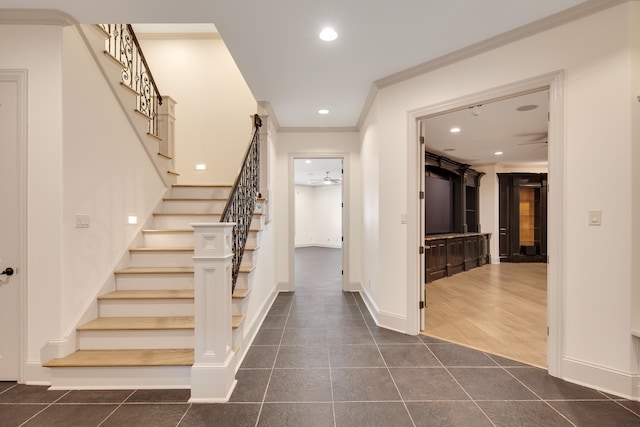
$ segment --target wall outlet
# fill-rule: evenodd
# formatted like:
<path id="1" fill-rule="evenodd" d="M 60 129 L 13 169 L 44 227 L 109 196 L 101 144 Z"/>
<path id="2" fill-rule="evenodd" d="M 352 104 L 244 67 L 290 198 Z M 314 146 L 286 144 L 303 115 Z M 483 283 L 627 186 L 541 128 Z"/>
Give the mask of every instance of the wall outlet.
<path id="1" fill-rule="evenodd" d="M 90 219 L 89 215 L 82 215 L 78 214 L 80 215 L 76 215 L 76 220 L 75 227 L 78 228 L 89 228 L 90 223 Z"/>

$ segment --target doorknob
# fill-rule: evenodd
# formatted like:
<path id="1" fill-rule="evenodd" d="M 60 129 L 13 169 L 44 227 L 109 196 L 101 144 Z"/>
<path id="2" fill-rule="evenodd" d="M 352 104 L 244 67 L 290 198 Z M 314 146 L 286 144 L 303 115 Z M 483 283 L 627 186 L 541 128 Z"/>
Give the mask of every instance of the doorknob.
<path id="1" fill-rule="evenodd" d="M 10 267 L 7 267 L 0 275 L 12 276 L 14 273 L 14 269 Z"/>

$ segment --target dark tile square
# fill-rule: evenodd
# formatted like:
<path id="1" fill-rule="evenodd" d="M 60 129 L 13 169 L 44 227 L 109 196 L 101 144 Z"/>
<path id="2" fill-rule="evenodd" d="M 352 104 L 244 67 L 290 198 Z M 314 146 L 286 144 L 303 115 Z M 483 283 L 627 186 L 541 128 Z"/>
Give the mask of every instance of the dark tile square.
<path id="1" fill-rule="evenodd" d="M 293 299 L 296 293 L 292 292 L 280 292 L 276 298 L 274 302 L 274 304 L 283 303 L 290 303 Z"/>
<path id="2" fill-rule="evenodd" d="M 331 345 L 339 345 L 362 344 L 375 344 L 368 328 L 343 328 L 341 329 L 329 329 L 327 335 L 328 343 Z"/>
<path id="3" fill-rule="evenodd" d="M 268 402 L 331 402 L 331 390 L 330 373 L 329 369 L 275 369 L 272 374 L 265 401 Z"/>
<path id="4" fill-rule="evenodd" d="M 613 401 L 552 401 L 547 402 L 577 426 L 596 426 L 619 427 L 625 427 L 640 426 L 640 417 Z"/>
<path id="5" fill-rule="evenodd" d="M 108 427 L 112 426 L 117 427 L 125 426 L 148 427 L 175 427 L 188 409 L 190 405 L 186 404 L 172 404 L 163 403 L 159 404 L 123 404 L 102 423 L 99 427 Z"/>
<path id="6" fill-rule="evenodd" d="M 94 427 L 98 425 L 119 406 L 115 404 L 103 405 L 105 404 L 55 404 L 50 406 L 26 423 L 25 426 L 35 427 L 39 426 L 46 427 L 63 426 L 86 427 Z"/>
<path id="7" fill-rule="evenodd" d="M 256 335 L 252 343 L 252 346 L 263 345 L 280 345 L 283 334 L 283 329 L 260 329 Z"/>
<path id="8" fill-rule="evenodd" d="M 324 313 L 329 316 L 333 316 L 338 315 L 338 316 L 351 315 L 355 315 L 362 316 L 359 309 L 357 305 L 353 304 L 325 304 L 324 309 Z"/>
<path id="9" fill-rule="evenodd" d="M 478 367 L 485 366 L 495 367 L 499 365 L 495 362 L 485 354 L 483 352 L 454 344 L 428 344 L 429 348 L 443 365 L 447 367 L 468 366 Z"/>
<path id="10" fill-rule="evenodd" d="M 17 385 L 17 383 L 13 381 L 0 381 L 0 393 L 2 393 L 8 389 Z"/>
<path id="11" fill-rule="evenodd" d="M 371 331 L 376 343 L 381 344 L 415 344 L 420 343 L 420 339 L 417 336 L 409 335 L 397 332 L 382 328 L 373 328 Z"/>
<path id="12" fill-rule="evenodd" d="M 271 375 L 271 369 L 241 369 L 237 371 L 236 376 L 237 383 L 233 393 L 230 399 L 231 402 L 262 402 L 264 397 L 268 382 Z"/>
<path id="13" fill-rule="evenodd" d="M 47 404 L 21 404 L 17 405 L 4 404 L 0 404 L 0 426 L 5 427 L 10 427 L 19 426 L 27 420 L 35 415 L 47 407 Z"/>
<path id="14" fill-rule="evenodd" d="M 190 389 L 168 389 L 166 390 L 150 389 L 148 390 L 137 390 L 127 399 L 126 403 L 135 403 L 139 402 L 148 403 L 163 403 L 167 402 L 176 403 L 180 403 L 187 402 L 191 395 Z"/>
<path id="15" fill-rule="evenodd" d="M 407 410 L 402 402 L 339 402 L 335 404 L 336 427 L 343 427 L 362 426 L 373 427 L 394 427 L 413 426 Z"/>
<path id="16" fill-rule="evenodd" d="M 275 368 L 329 368 L 329 359 L 327 346 L 314 346 L 284 346 L 280 347 L 276 360 Z"/>
<path id="17" fill-rule="evenodd" d="M 419 337 L 422 342 L 427 343 L 448 343 L 448 342 L 443 340 L 426 335 L 420 334 Z"/>
<path id="18" fill-rule="evenodd" d="M 503 367 L 528 367 L 531 366 L 517 361 L 491 354 L 487 354 L 487 356 L 491 358 L 493 360 L 499 365 Z"/>
<path id="19" fill-rule="evenodd" d="M 179 427 L 199 427 L 203 426 L 214 427 L 226 427 L 230 426 L 237 427 L 255 427 L 260 408 L 260 404 L 231 404 L 195 404 L 191 406 L 180 423 Z"/>
<path id="20" fill-rule="evenodd" d="M 640 402 L 638 401 L 634 401 L 622 400 L 617 402 L 619 403 L 619 404 L 632 411 L 637 415 L 640 416 Z"/>
<path id="21" fill-rule="evenodd" d="M 358 314 L 358 315 L 347 314 L 345 315 L 327 315 L 325 320 L 325 324 L 327 329 L 338 328 L 366 328 L 367 326 L 362 315 Z"/>
<path id="22" fill-rule="evenodd" d="M 334 425 L 333 420 L 333 412 L 331 403 L 265 403 L 262 409 L 258 426 L 267 427 L 301 426 L 310 427 L 330 427 Z"/>
<path id="23" fill-rule="evenodd" d="M 261 329 L 283 329 L 286 323 L 288 316 L 283 316 L 267 315 L 264 320 L 261 326 Z"/>
<path id="24" fill-rule="evenodd" d="M 323 328 L 308 328 L 304 329 L 292 328 L 290 329 L 285 329 L 281 345 L 325 345 L 327 342 L 327 331 Z"/>
<path id="25" fill-rule="evenodd" d="M 71 390 L 56 403 L 121 403 L 127 400 L 127 398 L 133 394 L 135 390 Z"/>
<path id="26" fill-rule="evenodd" d="M 272 368 L 275 360 L 278 349 L 278 346 L 251 346 L 247 352 L 240 368 Z"/>
<path id="27" fill-rule="evenodd" d="M 21 384 L 17 384 L 11 388 L 0 394 L 0 403 L 51 403 L 57 400 L 69 391 L 49 391 L 47 386 L 29 386 Z"/>
<path id="28" fill-rule="evenodd" d="M 544 370 L 533 367 L 527 368 L 517 368 L 507 369 L 510 373 L 544 400 L 585 400 L 590 399 L 601 400 L 605 397 L 598 391 L 574 384 L 565 381 L 551 376 Z"/>
<path id="29" fill-rule="evenodd" d="M 501 368 L 449 368 L 449 371 L 474 400 L 539 400 L 536 396 L 505 371 Z"/>
<path id="30" fill-rule="evenodd" d="M 324 307 L 316 301 L 309 301 L 309 303 L 296 302 L 292 306 L 290 313 L 291 316 L 296 316 L 317 315 L 324 315 Z"/>
<path id="31" fill-rule="evenodd" d="M 332 379 L 334 398 L 335 401 L 399 401 L 400 397 L 387 368 L 332 368 Z"/>
<path id="32" fill-rule="evenodd" d="M 497 427 L 510 427 L 514 426 L 523 427 L 537 427 L 541 426 L 550 427 L 569 427 L 573 425 L 545 403 L 541 401 L 521 401 L 517 402 L 511 401 L 494 401 L 492 402 L 482 401 L 477 403 Z"/>
<path id="33" fill-rule="evenodd" d="M 390 371 L 402 396 L 405 401 L 418 400 L 470 400 L 464 391 L 444 368 L 391 368 Z"/>
<path id="34" fill-rule="evenodd" d="M 275 304 L 269 309 L 268 314 L 268 316 L 288 316 L 290 313 L 291 308 L 291 304 Z"/>
<path id="35" fill-rule="evenodd" d="M 342 292 L 336 295 L 332 295 L 325 297 L 324 301 L 323 301 L 325 305 L 330 304 L 341 304 L 356 305 L 356 300 L 353 292 Z"/>
<path id="36" fill-rule="evenodd" d="M 384 362 L 376 345 L 344 345 L 342 346 L 330 346 L 329 349 L 330 363 L 332 367 L 385 367 Z"/>
<path id="37" fill-rule="evenodd" d="M 422 344 L 410 344 L 406 345 L 379 345 L 380 351 L 388 367 L 417 367 L 421 366 L 438 367 L 442 366 L 427 348 Z"/>
<path id="38" fill-rule="evenodd" d="M 406 405 L 415 423 L 416 427 L 492 427 L 493 425 L 477 406 L 472 401 L 464 402 L 434 401 L 436 402 L 407 402 Z"/>
<path id="39" fill-rule="evenodd" d="M 291 315 L 286 323 L 286 329 L 295 328 L 325 328 L 325 314 L 299 314 L 297 315 Z"/>

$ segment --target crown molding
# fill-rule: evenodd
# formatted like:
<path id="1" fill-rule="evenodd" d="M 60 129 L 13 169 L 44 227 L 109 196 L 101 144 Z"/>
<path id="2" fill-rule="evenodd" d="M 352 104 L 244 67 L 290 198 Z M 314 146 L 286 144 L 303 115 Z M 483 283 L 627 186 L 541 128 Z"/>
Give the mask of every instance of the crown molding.
<path id="1" fill-rule="evenodd" d="M 67 13 L 58 10 L 50 9 L 0 9 L 3 11 L 0 15 L 0 24 L 5 25 L 47 25 L 68 26 L 78 24 L 77 20 Z"/>

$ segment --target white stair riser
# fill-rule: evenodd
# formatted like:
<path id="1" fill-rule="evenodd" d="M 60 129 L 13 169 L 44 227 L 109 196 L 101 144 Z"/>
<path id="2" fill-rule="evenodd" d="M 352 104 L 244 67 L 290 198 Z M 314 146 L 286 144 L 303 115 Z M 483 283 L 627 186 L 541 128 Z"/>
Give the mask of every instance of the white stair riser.
<path id="1" fill-rule="evenodd" d="M 195 213 L 218 212 L 222 212 L 226 204 L 226 200 L 222 199 L 217 200 L 164 200 L 161 208 L 163 212 L 167 213 L 171 212 L 176 213 Z"/>
<path id="2" fill-rule="evenodd" d="M 51 369 L 51 390 L 88 389 L 117 389 L 184 388 L 189 388 L 191 380 L 191 366 L 155 366 L 137 367 L 68 367 Z"/>
<path id="3" fill-rule="evenodd" d="M 154 215 L 154 227 L 157 229 L 192 229 L 191 224 L 196 223 L 203 223 L 220 222 L 220 214 L 213 214 L 209 215 Z"/>
<path id="4" fill-rule="evenodd" d="M 165 248 L 169 247 L 176 248 L 194 248 L 194 236 L 193 232 L 152 232 L 154 233 L 144 232 L 144 246 L 150 248 Z"/>
<path id="5" fill-rule="evenodd" d="M 232 346 L 235 348 L 243 348 L 244 338 L 244 321 L 240 326 L 232 331 Z"/>
<path id="6" fill-rule="evenodd" d="M 130 253 L 131 257 L 130 259 L 131 267 L 164 267 L 168 266 L 175 267 L 191 267 L 194 265 L 193 258 L 193 250 L 188 251 L 164 251 L 160 252 L 154 251 L 150 252 L 132 251 Z"/>
<path id="7" fill-rule="evenodd" d="M 194 306 L 193 299 L 164 299 L 160 300 L 99 300 L 99 317 L 157 317 L 194 316 Z"/>
<path id="8" fill-rule="evenodd" d="M 77 332 L 78 348 L 82 350 L 116 350 L 139 349 L 162 349 L 185 348 L 193 348 L 194 344 L 194 333 L 193 329 L 179 329 L 177 330 L 117 330 L 95 331 L 97 330 L 86 331 L 82 330 Z"/>
<path id="9" fill-rule="evenodd" d="M 247 267 L 256 266 L 258 255 L 259 250 L 255 250 L 253 251 L 245 251 L 243 255 L 241 263 L 241 267 Z"/>
<path id="10" fill-rule="evenodd" d="M 247 298 L 234 298 L 232 301 L 232 316 L 234 316 L 245 315 L 244 310 L 245 312 L 245 306 L 247 302 Z"/>
<path id="11" fill-rule="evenodd" d="M 253 247 L 257 247 L 260 246 L 260 239 L 261 233 L 260 233 L 256 231 L 252 231 L 250 230 L 249 234 L 248 232 L 247 240 L 246 244 Z"/>
<path id="12" fill-rule="evenodd" d="M 194 289 L 194 277 L 193 273 L 174 273 L 170 274 L 116 274 L 116 288 L 119 290 L 171 290 Z"/>
<path id="13" fill-rule="evenodd" d="M 230 191 L 230 187 L 189 187 L 173 186 L 171 190 L 171 198 L 201 198 L 224 199 L 228 199 Z"/>
<path id="14" fill-rule="evenodd" d="M 253 273 L 254 272 L 248 273 L 244 273 L 240 272 L 238 275 L 235 288 L 240 289 L 251 289 L 250 285 L 251 283 L 251 277 Z"/>

